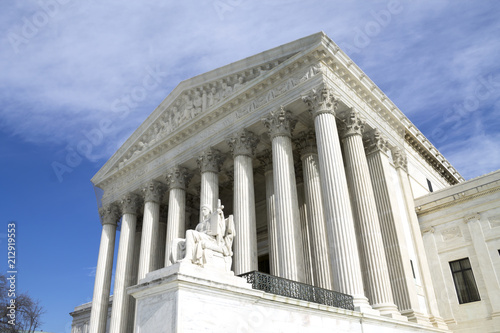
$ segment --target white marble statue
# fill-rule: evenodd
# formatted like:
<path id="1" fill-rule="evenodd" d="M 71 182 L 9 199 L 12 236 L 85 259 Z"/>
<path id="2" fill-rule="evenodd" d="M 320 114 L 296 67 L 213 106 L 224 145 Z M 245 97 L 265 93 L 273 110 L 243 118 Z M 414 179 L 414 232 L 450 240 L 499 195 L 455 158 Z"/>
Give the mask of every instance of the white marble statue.
<path id="1" fill-rule="evenodd" d="M 224 218 L 223 209 L 219 199 L 219 206 L 216 212 L 212 213 L 211 208 L 207 205 L 201 206 L 202 221 L 196 226 L 195 230 L 186 230 L 186 239 L 175 239 L 172 245 L 171 257 L 170 260 L 172 263 L 181 262 L 189 262 L 203 267 L 208 266 L 229 272 L 231 270 L 232 258 L 232 245 L 235 232 L 233 217 L 231 214 L 228 218 Z"/>

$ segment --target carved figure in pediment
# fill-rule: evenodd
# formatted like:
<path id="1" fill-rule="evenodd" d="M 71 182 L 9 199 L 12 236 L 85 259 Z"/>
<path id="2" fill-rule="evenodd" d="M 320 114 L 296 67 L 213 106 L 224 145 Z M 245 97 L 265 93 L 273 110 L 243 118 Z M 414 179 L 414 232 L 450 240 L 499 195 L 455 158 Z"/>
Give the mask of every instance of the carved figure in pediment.
<path id="1" fill-rule="evenodd" d="M 208 106 L 211 107 L 219 102 L 220 98 L 220 92 L 217 91 L 216 87 L 212 87 L 208 95 Z"/>
<path id="2" fill-rule="evenodd" d="M 234 84 L 233 89 L 235 91 L 242 88 L 244 85 L 244 80 L 243 76 L 238 76 L 238 81 Z"/>
<path id="3" fill-rule="evenodd" d="M 209 265 L 229 272 L 231 267 L 232 259 L 232 245 L 235 233 L 234 221 L 232 214 L 227 218 L 224 217 L 223 210 L 224 206 L 220 205 L 220 201 L 216 212 L 212 213 L 211 207 L 204 205 L 201 207 L 202 221 L 196 226 L 195 230 L 186 230 L 186 239 L 178 239 L 174 240 L 171 253 L 170 262 L 175 263 L 181 261 L 195 264 L 201 266 Z"/>
<path id="4" fill-rule="evenodd" d="M 196 89 L 193 101 L 193 108 L 191 116 L 191 118 L 195 118 L 194 117 L 202 112 L 203 101 L 201 93 L 198 89 L 197 91 Z"/>
<path id="5" fill-rule="evenodd" d="M 180 123 L 194 117 L 194 106 L 193 102 L 189 96 L 188 95 L 184 95 L 183 97 L 184 101 L 184 106 L 182 111 L 181 109 L 181 115 L 179 119 L 179 123 Z"/>
<path id="6" fill-rule="evenodd" d="M 221 98 L 225 98 L 232 94 L 233 88 L 230 86 L 225 82 L 222 83 Z"/>

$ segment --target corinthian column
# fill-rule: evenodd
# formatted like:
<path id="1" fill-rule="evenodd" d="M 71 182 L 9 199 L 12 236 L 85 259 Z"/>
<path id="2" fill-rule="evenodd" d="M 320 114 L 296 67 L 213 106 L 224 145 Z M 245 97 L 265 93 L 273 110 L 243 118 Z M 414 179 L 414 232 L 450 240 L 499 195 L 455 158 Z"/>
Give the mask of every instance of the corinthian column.
<path id="1" fill-rule="evenodd" d="M 208 206 L 213 213 L 218 208 L 217 202 L 219 198 L 219 174 L 223 159 L 221 152 L 218 150 L 210 147 L 199 156 L 197 161 L 200 169 L 201 175 L 200 209 L 201 210 L 203 206 Z M 200 223 L 203 215 L 200 212 Z"/>
<path id="2" fill-rule="evenodd" d="M 272 157 L 272 151 L 266 149 L 263 154 L 258 157 L 261 163 L 264 167 L 265 182 L 266 190 L 267 223 L 268 235 L 269 263 L 270 261 L 270 274 L 274 276 L 280 276 L 279 271 L 279 262 L 278 237 L 276 226 L 274 183 Z"/>
<path id="3" fill-rule="evenodd" d="M 139 196 L 135 194 L 130 193 L 121 200 L 122 218 L 118 254 L 115 275 L 115 282 L 113 298 L 113 302 L 109 332 L 112 333 L 117 333 L 132 332 L 127 329 L 128 316 L 134 313 L 129 314 L 129 304 L 132 297 L 126 293 L 126 288 L 132 285 L 133 277 L 133 260 L 135 239 L 136 231 L 137 213 L 139 206 Z"/>
<path id="4" fill-rule="evenodd" d="M 314 120 L 318 153 L 319 166 L 324 213 L 328 238 L 328 249 L 332 271 L 334 290 L 352 295 L 354 299 L 354 304 L 359 310 L 370 311 L 370 307 L 367 299 L 364 295 L 363 285 L 353 218 L 342 157 L 340 144 L 337 133 L 335 114 L 338 104 L 330 89 L 324 88 L 319 90 L 314 89 L 309 96 L 302 98 L 308 106 Z"/>
<path id="5" fill-rule="evenodd" d="M 253 133 L 246 130 L 241 130 L 234 136 L 228 139 L 227 142 L 234 157 L 234 183 L 233 210 L 236 233 L 234 243 L 233 268 L 236 275 L 252 271 L 258 270 L 256 220 L 254 191 L 253 168 L 252 158 L 259 139 Z"/>
<path id="6" fill-rule="evenodd" d="M 300 151 L 303 171 L 306 203 L 310 237 L 314 283 L 316 286 L 330 290 L 333 289 L 333 284 L 328 254 L 328 247 L 326 227 L 324 218 L 322 197 L 318 163 L 318 156 L 316 144 L 316 138 L 313 131 L 303 132 L 295 142 Z"/>
<path id="7" fill-rule="evenodd" d="M 429 324 L 428 319 L 419 310 L 418 298 L 412 276 L 409 256 L 406 248 L 402 222 L 397 201 L 395 197 L 395 189 L 390 171 L 390 165 L 389 158 L 387 154 L 388 148 L 387 140 L 381 134 L 378 130 L 374 130 L 366 135 L 365 146 L 367 161 L 374 193 L 376 193 L 375 199 L 382 235 L 385 251 L 386 258 L 394 301 L 401 313 L 408 317 L 409 320 L 424 324 Z"/>
<path id="8" fill-rule="evenodd" d="M 302 241 L 300 233 L 300 223 L 293 157 L 291 133 L 297 121 L 292 118 L 290 111 L 285 111 L 282 106 L 281 109 L 273 111 L 263 122 L 268 129 L 272 142 L 274 185 L 275 203 L 276 225 L 278 245 L 279 266 L 279 274 L 281 277 L 301 282 L 304 282 L 304 274 L 303 270 L 304 262 L 302 248 Z"/>
<path id="9" fill-rule="evenodd" d="M 358 245 L 361 253 L 361 265 L 367 295 L 373 308 L 380 311 L 382 315 L 401 317 L 393 300 L 387 264 L 373 190 L 364 149 L 362 136 L 365 124 L 358 112 L 351 109 L 344 114 L 342 125 L 343 129 L 342 136 L 346 161 L 346 169 L 348 184 L 351 191 L 351 200 L 353 207 Z"/>
<path id="10" fill-rule="evenodd" d="M 146 274 L 152 271 L 156 268 L 157 260 L 156 258 L 157 254 L 159 226 L 160 208 L 160 203 L 166 188 L 161 182 L 153 181 L 143 188 L 144 198 L 145 204 L 144 211 L 140 257 L 139 261 L 138 276 L 138 282 L 146 276 Z"/>
<path id="11" fill-rule="evenodd" d="M 115 241 L 116 229 L 117 223 L 120 217 L 118 208 L 114 203 L 101 208 L 99 211 L 101 217 L 102 229 L 101 239 L 95 279 L 94 290 L 90 320 L 90 333 L 105 333 L 106 331 L 112 272 Z"/>
<path id="12" fill-rule="evenodd" d="M 176 166 L 167 173 L 166 178 L 169 189 L 169 207 L 167 221 L 167 226 L 165 252 L 165 267 L 172 265 L 170 258 L 171 253 L 171 249 L 174 239 L 179 238 L 183 238 L 185 234 L 186 214 L 185 216 L 186 208 L 186 188 L 193 175 L 187 168 Z"/>

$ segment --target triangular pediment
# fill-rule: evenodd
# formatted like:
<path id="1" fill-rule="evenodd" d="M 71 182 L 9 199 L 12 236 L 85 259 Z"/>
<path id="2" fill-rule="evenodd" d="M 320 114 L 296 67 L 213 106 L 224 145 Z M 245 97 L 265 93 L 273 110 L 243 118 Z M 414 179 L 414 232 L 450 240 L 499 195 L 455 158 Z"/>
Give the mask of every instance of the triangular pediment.
<path id="1" fill-rule="evenodd" d="M 317 47 L 325 36 L 322 32 L 312 35 L 222 67 L 181 82 L 153 112 L 101 169 L 93 178 L 92 182 L 97 185 L 104 179 L 145 157 L 162 141 L 168 140 L 169 136 L 191 122 L 213 111 L 241 95 L 248 95 L 249 88 L 270 78 L 291 59 L 299 58 Z"/>

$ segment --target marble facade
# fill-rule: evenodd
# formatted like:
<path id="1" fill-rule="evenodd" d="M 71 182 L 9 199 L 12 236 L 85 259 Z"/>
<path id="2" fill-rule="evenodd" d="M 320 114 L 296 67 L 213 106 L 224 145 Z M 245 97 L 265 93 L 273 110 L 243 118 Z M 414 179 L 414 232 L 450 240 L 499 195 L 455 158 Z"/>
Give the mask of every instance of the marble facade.
<path id="1" fill-rule="evenodd" d="M 318 33 L 195 77 L 179 84 L 109 160 L 92 179 L 93 184 L 104 191 L 100 212 L 103 225 L 93 300 L 89 315 L 89 333 L 132 332 L 139 324 L 137 310 L 145 304 L 142 295 L 148 294 L 146 281 L 159 272 L 174 272 L 170 252 L 174 238 L 180 238 L 201 219 L 200 208 L 207 205 L 216 210 L 218 198 L 224 203 L 226 216 L 234 214 L 235 232 L 232 270 L 237 274 L 258 270 L 280 277 L 352 295 L 356 311 L 345 315 L 348 323 L 358 316 L 378 319 L 382 326 L 389 322 L 409 330 L 447 331 L 447 327 L 440 314 L 415 210 L 414 199 L 430 181 L 435 189 L 442 189 L 463 181 L 462 177 L 370 79 L 324 33 Z M 121 221 L 113 304 L 108 310 L 116 226 Z M 74 332 L 84 332 L 76 323 Z"/>

